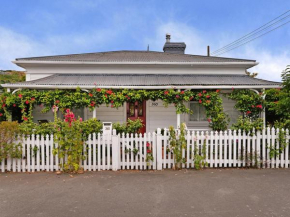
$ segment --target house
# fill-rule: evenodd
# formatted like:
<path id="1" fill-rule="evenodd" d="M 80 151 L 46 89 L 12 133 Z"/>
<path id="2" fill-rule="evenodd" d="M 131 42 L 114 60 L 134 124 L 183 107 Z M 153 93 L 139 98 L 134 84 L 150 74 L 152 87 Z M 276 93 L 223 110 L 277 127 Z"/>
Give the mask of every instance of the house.
<path id="1" fill-rule="evenodd" d="M 182 43 L 170 42 L 170 34 L 167 34 L 165 43 L 163 49 L 164 52 L 148 51 L 118 51 L 36 57 L 24 58 L 19 58 L 12 62 L 26 70 L 26 82 L 1 85 L 11 91 L 15 91 L 22 88 L 37 89 L 75 89 L 78 87 L 85 91 L 98 87 L 102 88 L 123 89 L 173 89 L 182 90 L 219 89 L 224 92 L 231 91 L 232 88 L 239 89 L 250 89 L 259 91 L 269 88 L 276 88 L 280 86 L 280 83 L 253 78 L 245 74 L 246 70 L 259 64 L 254 60 L 228 58 L 185 54 L 186 44 Z M 164 107 L 163 102 L 159 100 L 155 101 L 148 100 L 140 103 L 127 103 L 118 109 L 108 107 L 105 105 L 96 108 L 91 112 L 87 108 L 77 109 L 73 110 L 84 119 L 95 117 L 100 120 L 106 122 L 124 122 L 128 119 L 134 119 L 138 118 L 142 119 L 145 125 L 143 131 L 150 132 L 155 131 L 158 127 L 163 128 L 171 125 L 178 127 L 181 122 L 185 122 L 189 128 L 196 129 L 208 129 L 209 125 L 205 113 L 205 109 L 196 102 L 189 102 L 185 105 L 193 111 L 193 114 L 177 114 L 174 105 Z M 234 107 L 235 102 L 223 96 L 223 103 L 224 111 L 229 115 L 232 124 L 240 114 Z M 33 113 L 34 121 L 44 120 L 53 121 L 53 113 L 49 112 L 45 114 L 41 113 L 41 107 L 35 106 Z"/>

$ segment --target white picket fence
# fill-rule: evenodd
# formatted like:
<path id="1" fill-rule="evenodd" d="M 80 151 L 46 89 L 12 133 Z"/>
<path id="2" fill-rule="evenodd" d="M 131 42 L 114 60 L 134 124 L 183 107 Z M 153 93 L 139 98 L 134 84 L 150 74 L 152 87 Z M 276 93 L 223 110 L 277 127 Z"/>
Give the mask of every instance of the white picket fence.
<path id="1" fill-rule="evenodd" d="M 198 153 L 205 156 L 205 161 L 208 167 L 215 168 L 238 167 L 284 168 L 289 168 L 289 134 L 288 130 L 285 131 L 287 144 L 281 154 L 270 158 L 270 147 L 280 148 L 278 136 L 279 130 L 267 128 L 266 130 L 246 134 L 245 132 L 228 130 L 223 132 L 205 131 L 187 131 L 186 139 L 187 143 L 185 148 L 182 153 L 184 160 L 182 164 L 182 168 L 194 168 L 194 153 Z M 129 169 L 140 170 L 155 169 L 160 170 L 173 168 L 174 164 L 173 152 L 170 146 L 168 131 L 165 129 L 163 136 L 159 128 L 156 133 L 116 135 L 115 131 L 112 135 L 105 136 L 100 134 L 94 134 L 90 135 L 88 141 L 84 144 L 83 153 L 87 158 L 79 163 L 86 171 L 91 171 Z M 0 162 L 0 171 L 26 172 L 47 171 L 59 171 L 61 159 L 56 155 L 52 155 L 52 150 L 57 148 L 57 144 L 53 142 L 53 135 L 40 136 L 38 135 L 26 138 L 22 138 L 18 141 L 22 144 L 22 159 L 13 159 L 9 158 Z"/>

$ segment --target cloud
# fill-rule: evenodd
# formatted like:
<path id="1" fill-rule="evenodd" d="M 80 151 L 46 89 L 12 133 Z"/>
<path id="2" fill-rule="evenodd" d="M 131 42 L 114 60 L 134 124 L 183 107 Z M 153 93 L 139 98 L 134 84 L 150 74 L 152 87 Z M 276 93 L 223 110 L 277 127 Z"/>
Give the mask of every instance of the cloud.
<path id="1" fill-rule="evenodd" d="M 1 27 L 0 28 L 0 53 L 1 51 L 0 60 L 0 69 L 20 69 L 20 68 L 10 62 L 13 60 L 17 57 L 26 57 L 30 56 L 37 55 L 38 51 L 42 50 L 42 45 L 38 43 L 23 35 L 14 32 L 8 29 Z"/>
<path id="2" fill-rule="evenodd" d="M 206 48 L 208 44 L 213 44 L 221 46 L 224 46 L 237 39 L 235 38 L 231 38 L 223 32 L 215 34 L 215 37 L 207 33 L 202 32 L 188 25 L 183 23 L 173 22 L 168 22 L 156 26 L 156 32 L 153 38 L 145 38 L 146 42 L 150 41 L 150 48 L 152 44 L 157 50 L 161 51 L 165 41 L 165 34 L 170 32 L 172 41 L 176 41 L 185 42 L 187 46 L 186 50 L 186 54 L 206 55 Z M 248 70 L 254 72 L 258 72 L 258 78 L 275 81 L 281 81 L 281 73 L 290 63 L 290 52 L 276 53 L 272 52 L 269 47 L 262 47 L 263 43 L 251 43 L 246 46 L 243 46 L 230 52 L 223 54 L 223 56 L 235 58 L 253 59 L 259 61 L 259 65 Z"/>

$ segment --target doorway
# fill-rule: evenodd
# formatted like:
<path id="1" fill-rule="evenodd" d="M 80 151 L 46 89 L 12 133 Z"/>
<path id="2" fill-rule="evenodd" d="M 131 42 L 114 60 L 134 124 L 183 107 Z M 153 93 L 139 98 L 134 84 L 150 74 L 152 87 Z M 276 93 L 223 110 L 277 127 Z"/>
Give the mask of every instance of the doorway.
<path id="1" fill-rule="evenodd" d="M 144 134 L 146 131 L 146 101 L 141 102 L 127 103 L 127 119 L 134 120 L 138 119 L 138 118 L 142 120 L 143 124 L 143 126 L 140 131 L 139 133 L 140 133 Z"/>

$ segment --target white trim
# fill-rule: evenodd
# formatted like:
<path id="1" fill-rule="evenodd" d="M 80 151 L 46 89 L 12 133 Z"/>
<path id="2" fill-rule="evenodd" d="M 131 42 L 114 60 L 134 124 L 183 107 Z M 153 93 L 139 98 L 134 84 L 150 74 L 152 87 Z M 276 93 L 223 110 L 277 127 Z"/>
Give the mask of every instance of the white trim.
<path id="1" fill-rule="evenodd" d="M 223 85 L 217 86 L 196 85 L 194 86 L 98 86 L 90 85 L 86 86 L 66 85 L 27 85 L 7 84 L 3 84 L 0 86 L 7 88 L 21 88 L 42 89 L 74 89 L 78 88 L 85 89 L 92 89 L 96 88 L 115 89 L 252 89 L 257 88 L 255 89 L 272 88 L 280 88 L 283 86 L 281 85 L 252 85 L 232 86 L 221 86 Z"/>
<path id="2" fill-rule="evenodd" d="M 157 62 L 159 61 L 153 62 L 100 62 L 80 61 L 40 61 L 26 60 L 28 61 L 22 60 L 16 60 L 11 62 L 17 64 L 53 64 L 62 65 L 66 64 L 73 65 L 191 65 L 208 65 L 212 66 L 221 65 L 233 65 L 250 66 L 254 66 L 260 64 L 257 62 Z"/>

